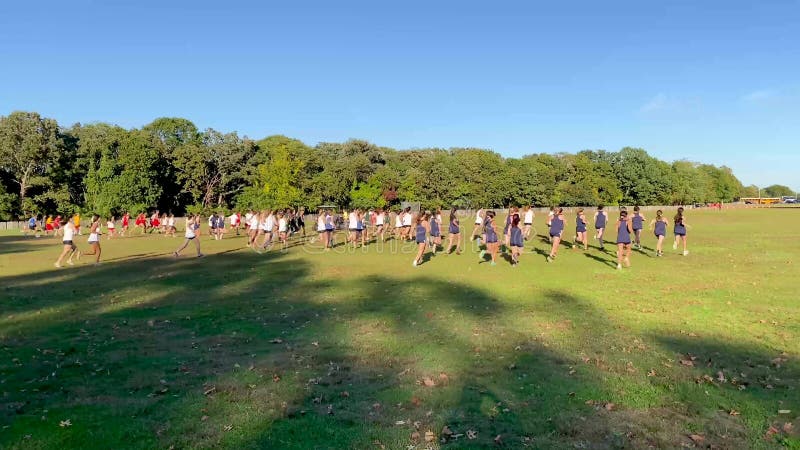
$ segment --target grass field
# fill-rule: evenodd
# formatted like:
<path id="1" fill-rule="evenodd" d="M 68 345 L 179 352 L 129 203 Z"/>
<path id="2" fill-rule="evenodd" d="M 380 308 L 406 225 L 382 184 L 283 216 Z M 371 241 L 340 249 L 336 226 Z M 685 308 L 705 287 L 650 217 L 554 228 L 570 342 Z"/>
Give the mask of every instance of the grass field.
<path id="1" fill-rule="evenodd" d="M 690 211 L 690 256 L 682 257 L 667 246 L 666 257 L 634 251 L 631 270 L 615 271 L 614 255 L 591 248 L 587 253 L 564 248 L 556 263 L 546 264 L 543 254 L 547 245 L 538 237 L 529 243 L 520 266 L 479 264 L 473 249 L 461 255 L 438 255 L 413 269 L 410 243 L 403 254 L 371 246 L 365 250 L 321 252 L 300 246 L 259 255 L 243 248 L 243 239 L 203 240 L 204 259 L 168 256 L 181 240 L 152 236 L 103 241 L 105 264 L 95 267 L 83 260 L 73 268 L 53 268 L 60 246 L 52 239 L 0 235 L 0 447 L 5 448 L 487 448 L 679 448 L 800 448 L 800 299 L 800 209 L 770 210 Z M 653 247 L 653 237 L 646 233 L 646 247 Z"/>

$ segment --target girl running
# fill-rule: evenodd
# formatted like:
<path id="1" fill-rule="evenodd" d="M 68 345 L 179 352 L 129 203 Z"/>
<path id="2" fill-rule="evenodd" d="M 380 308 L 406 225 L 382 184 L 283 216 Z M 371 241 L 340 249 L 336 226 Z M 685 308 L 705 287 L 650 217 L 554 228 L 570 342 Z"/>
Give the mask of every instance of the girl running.
<path id="1" fill-rule="evenodd" d="M 166 220 L 166 230 L 165 237 L 169 235 L 170 236 L 174 238 L 177 230 L 176 231 L 176 226 L 175 217 L 173 213 L 170 213 Z"/>
<path id="2" fill-rule="evenodd" d="M 499 240 L 496 231 L 494 217 L 495 219 L 495 212 L 490 210 L 486 212 L 485 216 L 486 216 L 484 228 L 484 232 L 486 245 L 486 251 L 482 250 L 480 253 L 480 261 L 483 261 L 487 252 L 491 257 L 491 266 L 496 266 L 497 255 L 499 248 Z"/>
<path id="3" fill-rule="evenodd" d="M 456 248 L 455 252 L 460 255 L 461 251 L 460 230 L 460 225 L 459 220 L 457 216 L 457 210 L 454 206 L 451 210 L 449 219 L 448 240 L 448 245 L 445 254 L 450 254 L 454 241 L 455 241 Z"/>
<path id="4" fill-rule="evenodd" d="M 640 208 L 638 205 L 634 207 L 634 214 L 631 220 L 634 234 L 635 241 L 635 245 L 637 249 L 641 249 L 641 242 L 640 238 L 645 218 L 640 212 Z"/>
<path id="5" fill-rule="evenodd" d="M 551 251 L 547 258 L 547 262 L 553 262 L 557 255 L 563 232 L 566 225 L 566 221 L 563 215 L 563 208 L 558 208 L 554 213 L 550 221 L 549 233 L 552 244 Z"/>
<path id="6" fill-rule="evenodd" d="M 403 227 L 402 218 L 402 211 L 398 212 L 394 212 L 394 237 L 398 240 L 402 239 L 402 231 Z"/>
<path id="7" fill-rule="evenodd" d="M 64 231 L 61 222 L 62 219 L 60 215 L 57 215 L 53 221 L 54 233 L 55 236 L 63 236 Z"/>
<path id="8" fill-rule="evenodd" d="M 657 240 L 656 249 L 656 256 L 659 257 L 663 256 L 663 244 L 666 234 L 667 227 L 668 223 L 667 219 L 663 217 L 663 213 L 661 209 L 656 212 L 656 217 L 651 223 L 651 227 Z"/>
<path id="9" fill-rule="evenodd" d="M 62 252 L 54 265 L 56 268 L 60 268 L 63 258 L 69 254 L 67 261 L 66 261 L 68 265 L 73 265 L 72 259 L 75 254 L 77 259 L 80 259 L 81 254 L 74 242 L 74 238 L 77 231 L 72 219 L 69 219 L 63 228 L 63 240 L 62 238 L 63 248 Z"/>
<path id="10" fill-rule="evenodd" d="M 603 238 L 604 230 L 606 226 L 607 222 L 607 213 L 604 209 L 604 205 L 599 205 L 594 215 L 595 226 L 596 232 L 596 238 L 599 242 L 599 249 L 604 251 L 604 243 Z"/>
<path id="11" fill-rule="evenodd" d="M 673 248 L 675 251 L 682 240 L 683 250 L 682 255 L 686 257 L 689 253 L 687 249 L 687 229 L 688 225 L 683 214 L 684 212 L 684 207 L 679 207 L 673 223 L 674 227 L 675 240 L 673 244 Z"/>
<path id="12" fill-rule="evenodd" d="M 54 231 L 53 224 L 53 219 L 52 215 L 48 215 L 46 220 L 45 221 L 45 235 L 47 236 L 52 232 Z"/>
<path id="13" fill-rule="evenodd" d="M 248 229 L 248 240 L 247 247 L 253 248 L 255 251 L 256 241 L 259 233 L 260 221 L 259 214 L 251 211 L 249 219 L 247 223 Z"/>
<path id="14" fill-rule="evenodd" d="M 288 230 L 288 226 L 287 219 L 284 212 L 279 212 L 277 218 L 278 216 L 278 235 L 282 246 L 281 250 L 286 250 L 287 246 Z"/>
<path id="15" fill-rule="evenodd" d="M 332 213 L 328 209 L 325 213 L 326 248 L 326 252 L 330 250 L 334 244 L 333 234 L 336 228 L 336 224 L 335 219 Z"/>
<path id="16" fill-rule="evenodd" d="M 524 212 L 523 231 L 523 235 L 525 240 L 529 240 L 532 231 L 532 227 L 535 214 L 533 210 L 530 205 L 526 205 Z"/>
<path id="17" fill-rule="evenodd" d="M 518 213 L 518 209 L 515 207 L 509 208 L 509 213 L 506 218 L 503 232 L 504 238 L 504 253 L 510 249 L 510 232 L 511 224 L 513 220 L 513 216 Z"/>
<path id="18" fill-rule="evenodd" d="M 359 218 L 356 210 L 354 209 L 348 213 L 348 243 L 352 243 L 354 249 L 357 247 L 358 229 Z"/>
<path id="19" fill-rule="evenodd" d="M 411 232 L 411 227 L 414 217 L 411 212 L 411 208 L 407 207 L 403 214 L 403 233 L 406 240 L 410 240 L 415 239 Z"/>
<path id="20" fill-rule="evenodd" d="M 509 235 L 510 239 L 512 266 L 516 267 L 519 263 L 519 258 L 522 253 L 524 246 L 524 231 L 519 227 L 520 223 L 520 219 L 519 214 L 513 214 Z"/>
<path id="21" fill-rule="evenodd" d="M 376 239 L 379 238 L 381 242 L 385 242 L 385 234 L 386 212 L 382 209 L 378 209 L 376 216 L 375 214 L 376 232 Z"/>
<path id="22" fill-rule="evenodd" d="M 157 210 L 151 215 L 150 220 L 150 228 L 149 232 L 152 233 L 154 230 L 160 233 L 160 226 L 159 211 Z"/>
<path id="23" fill-rule="evenodd" d="M 441 210 L 437 208 L 434 213 L 431 217 L 429 221 L 429 227 L 430 235 L 432 242 L 432 254 L 435 255 L 438 247 L 441 243 L 441 235 L 440 231 L 441 223 Z"/>
<path id="24" fill-rule="evenodd" d="M 426 249 L 427 233 L 429 233 L 430 229 L 428 214 L 424 213 L 425 214 L 419 214 L 416 219 L 415 234 L 415 239 L 418 249 L 417 254 L 412 264 L 413 267 L 416 267 L 422 263 L 422 258 Z"/>
<path id="25" fill-rule="evenodd" d="M 484 209 L 479 209 L 476 213 L 474 224 L 473 232 L 472 233 L 471 240 L 476 240 L 474 239 L 479 236 L 478 245 L 480 245 L 480 236 L 485 228 Z"/>
<path id="26" fill-rule="evenodd" d="M 323 210 L 319 209 L 317 214 L 316 221 L 317 226 L 316 227 L 319 242 L 322 243 L 323 247 L 327 248 L 326 236 L 325 215 Z"/>
<path id="27" fill-rule="evenodd" d="M 124 212 L 126 213 L 122 216 L 122 228 L 120 234 L 120 236 L 124 236 L 129 230 L 129 224 L 130 216 L 128 212 Z"/>
<path id="28" fill-rule="evenodd" d="M 578 249 L 578 244 L 583 244 L 583 249 L 588 251 L 588 244 L 586 222 L 586 218 L 584 214 L 584 208 L 579 208 L 577 212 L 576 221 L 576 233 L 574 249 Z"/>
<path id="29" fill-rule="evenodd" d="M 624 210 L 620 212 L 620 217 L 616 224 L 617 234 L 616 242 L 617 246 L 617 269 L 621 271 L 623 262 L 626 267 L 630 267 L 631 241 L 631 235 L 633 231 L 632 221 L 628 217 L 627 211 Z"/>
<path id="30" fill-rule="evenodd" d="M 141 228 L 141 234 L 145 234 L 147 226 L 145 213 L 144 215 L 143 211 L 142 213 L 138 214 L 136 219 L 135 222 L 135 228 Z"/>
<path id="31" fill-rule="evenodd" d="M 88 242 L 92 249 L 92 251 L 84 254 L 85 255 L 94 255 L 96 258 L 95 265 L 100 265 L 101 249 L 99 239 L 100 231 L 100 218 L 98 214 L 94 214 L 91 219 L 89 235 Z"/>
<path id="32" fill-rule="evenodd" d="M 204 256 L 201 252 L 200 245 L 200 239 L 197 238 L 197 231 L 200 227 L 200 215 L 190 215 L 186 220 L 185 240 L 181 246 L 172 254 L 177 258 L 184 249 L 188 246 L 190 242 L 194 242 L 198 258 Z"/>
<path id="33" fill-rule="evenodd" d="M 108 232 L 108 235 L 109 239 L 113 238 L 115 233 L 115 217 L 111 216 L 108 220 L 106 224 Z"/>

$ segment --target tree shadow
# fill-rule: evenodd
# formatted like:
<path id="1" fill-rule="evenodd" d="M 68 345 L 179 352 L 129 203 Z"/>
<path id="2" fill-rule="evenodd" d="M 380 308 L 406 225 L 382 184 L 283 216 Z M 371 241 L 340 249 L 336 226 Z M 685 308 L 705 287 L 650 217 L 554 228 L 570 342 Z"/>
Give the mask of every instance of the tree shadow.
<path id="1" fill-rule="evenodd" d="M 644 356 L 653 352 L 615 321 L 614 315 L 565 290 L 546 290 L 525 305 L 508 304 L 487 289 L 427 276 L 379 275 L 319 278 L 321 268 L 292 253 L 273 252 L 264 255 L 244 252 L 215 254 L 202 259 L 126 261 L 69 273 L 53 271 L 3 279 L 14 321 L 3 323 L 1 372 L 4 392 L 0 421 L 9 427 L 0 436 L 2 446 L 123 447 L 321 448 L 418 447 L 440 443 L 455 448 L 485 448 L 490 446 L 555 448 L 676 447 L 687 442 L 688 431 L 705 430 L 706 444 L 734 448 L 745 442 L 736 418 L 723 420 L 696 401 L 691 378 L 676 393 L 668 387 L 672 380 L 645 376 L 643 367 L 632 369 L 618 348 L 633 347 Z M 652 344 L 679 352 L 731 352 L 728 348 L 651 336 Z M 742 398 L 737 407 L 768 405 L 748 392 L 731 391 Z M 653 401 L 643 406 L 629 399 L 628 391 L 652 393 Z M 734 431 L 726 437 L 715 427 L 718 421 Z M 796 381 L 797 365 L 780 375 Z M 700 414 L 675 409 L 674 401 L 681 403 Z M 792 397 L 788 388 L 782 397 L 790 409 Z M 426 431 L 433 432 L 433 443 L 425 442 Z M 750 358 L 764 358 L 760 348 Z M 518 320 L 519 326 L 507 326 L 507 320 Z M 132 288 L 146 286 L 146 295 Z M 72 426 L 57 426 L 69 418 Z M 445 424 L 453 433 L 442 433 Z"/>
<path id="2" fill-rule="evenodd" d="M 612 260 L 595 255 L 588 252 L 583 252 L 584 256 L 591 259 L 614 268 L 616 268 L 616 264 L 615 260 Z"/>

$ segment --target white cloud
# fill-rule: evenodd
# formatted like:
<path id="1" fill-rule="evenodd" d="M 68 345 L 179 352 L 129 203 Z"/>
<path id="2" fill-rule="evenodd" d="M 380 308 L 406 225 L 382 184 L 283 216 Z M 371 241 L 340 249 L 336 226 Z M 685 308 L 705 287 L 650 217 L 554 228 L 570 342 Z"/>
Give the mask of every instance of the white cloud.
<path id="1" fill-rule="evenodd" d="M 774 97 L 778 94 L 776 91 L 768 89 L 763 89 L 761 90 L 756 90 L 742 96 L 741 100 L 748 102 L 756 102 L 766 100 Z"/>
<path id="2" fill-rule="evenodd" d="M 660 93 L 651 99 L 646 103 L 640 107 L 640 112 L 645 113 L 651 112 L 658 111 L 670 108 L 674 102 L 671 101 L 666 94 Z"/>

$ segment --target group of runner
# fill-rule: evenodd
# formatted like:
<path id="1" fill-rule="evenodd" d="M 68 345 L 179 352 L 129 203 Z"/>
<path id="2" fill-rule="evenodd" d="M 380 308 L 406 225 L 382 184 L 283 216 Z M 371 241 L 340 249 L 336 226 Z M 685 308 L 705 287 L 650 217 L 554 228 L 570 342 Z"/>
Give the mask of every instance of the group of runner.
<path id="1" fill-rule="evenodd" d="M 311 239 L 312 244 L 317 241 L 328 251 L 333 247 L 336 230 L 347 224 L 346 246 L 364 246 L 373 240 L 383 242 L 389 238 L 416 243 L 417 250 L 412 266 L 422 265 L 426 250 L 435 255 L 440 248 L 446 253 L 462 254 L 461 226 L 456 208 L 452 209 L 446 224 L 440 209 L 415 213 L 409 207 L 398 212 L 379 209 L 357 209 L 337 215 L 330 209 L 320 209 L 316 216 L 317 237 Z M 211 214 L 208 218 L 209 235 L 218 241 L 229 232 L 240 235 L 240 230 L 246 231 L 247 247 L 259 253 L 271 249 L 276 241 L 284 251 L 292 234 L 299 233 L 305 238 L 304 210 L 285 209 L 256 211 Z M 496 265 L 500 252 L 507 254 L 512 266 L 518 265 L 526 243 L 534 232 L 534 209 L 511 207 L 500 234 L 496 221 L 496 211 L 480 209 L 476 213 L 471 239 L 476 240 L 480 248 L 480 260 Z M 629 267 L 632 249 L 642 250 L 641 241 L 646 219 L 640 207 L 634 207 L 631 215 L 625 207 L 620 208 L 618 217 L 612 224 L 605 208 L 600 205 L 589 222 L 585 208 L 578 208 L 575 214 L 575 232 L 571 248 L 589 250 L 588 228 L 594 222 L 594 235 L 600 251 L 605 251 L 607 230 L 615 233 L 617 268 Z M 70 265 L 83 255 L 93 255 L 98 265 L 102 251 L 100 245 L 101 217 L 93 214 L 88 227 L 90 252 L 81 253 L 75 243 L 75 237 L 82 234 L 79 214 L 75 214 L 62 224 L 60 216 L 45 218 L 44 233 L 62 236 L 63 249 L 54 266 L 59 267 L 65 262 Z M 564 209 L 553 207 L 544 221 L 549 232 L 543 237 L 551 243 L 546 260 L 552 263 L 557 257 L 567 226 Z M 159 233 L 165 236 L 176 236 L 176 217 L 156 211 L 149 215 L 137 214 L 134 225 L 142 234 Z M 183 243 L 172 253 L 176 258 L 192 243 L 198 257 L 202 256 L 199 237 L 201 216 L 192 214 L 186 218 Z M 649 225 L 656 239 L 655 255 L 661 258 L 669 221 L 659 209 Z M 681 206 L 673 219 L 674 249 L 682 245 L 682 255 L 688 255 L 686 233 L 688 226 Z M 132 235 L 129 229 L 130 215 L 126 213 L 121 218 L 121 228 L 117 230 L 115 217 L 109 217 L 105 223 L 108 237 Z M 31 216 L 25 233 L 39 231 L 38 218 Z M 448 237 L 446 246 L 442 246 L 445 229 Z"/>

